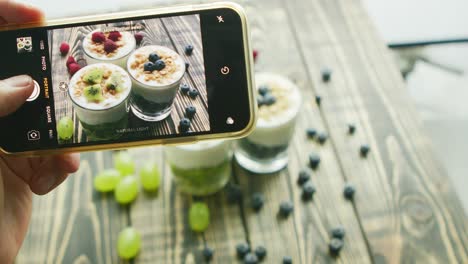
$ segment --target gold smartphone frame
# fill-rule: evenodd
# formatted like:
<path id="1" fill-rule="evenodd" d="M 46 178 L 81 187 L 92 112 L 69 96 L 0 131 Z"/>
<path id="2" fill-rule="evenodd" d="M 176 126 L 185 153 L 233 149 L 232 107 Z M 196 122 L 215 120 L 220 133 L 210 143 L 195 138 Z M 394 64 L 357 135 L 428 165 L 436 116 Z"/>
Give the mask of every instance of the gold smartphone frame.
<path id="1" fill-rule="evenodd" d="M 41 150 L 18 152 L 9 152 L 0 147 L 0 151 L 10 155 L 27 156 L 50 155 L 54 154 L 103 150 L 112 150 L 146 146 L 153 145 L 171 145 L 193 143 L 204 140 L 221 139 L 237 139 L 248 135 L 255 127 L 257 112 L 254 89 L 253 54 L 250 43 L 250 32 L 245 11 L 241 6 L 235 3 L 227 2 L 214 2 L 216 3 L 176 6 L 142 10 L 119 12 L 108 14 L 83 16 L 50 20 L 48 21 L 2 27 L 0 31 L 6 30 L 26 28 L 32 28 L 50 26 L 67 25 L 72 23 L 91 22 L 103 22 L 107 20 L 156 15 L 164 15 L 174 13 L 201 11 L 223 8 L 228 8 L 234 11 L 240 16 L 242 25 L 243 39 L 245 53 L 246 71 L 248 90 L 250 114 L 251 119 L 246 127 L 242 131 L 212 134 L 188 136 L 181 138 L 154 139 L 120 143 L 104 144 L 97 143 L 96 145 L 81 146 Z"/>

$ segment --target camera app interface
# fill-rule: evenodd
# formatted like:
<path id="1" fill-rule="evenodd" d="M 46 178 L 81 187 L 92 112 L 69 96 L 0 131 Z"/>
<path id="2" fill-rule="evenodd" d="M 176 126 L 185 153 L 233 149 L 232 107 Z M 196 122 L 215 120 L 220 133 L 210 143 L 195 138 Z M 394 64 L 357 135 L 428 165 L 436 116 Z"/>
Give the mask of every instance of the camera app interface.
<path id="1" fill-rule="evenodd" d="M 10 137 L 19 136 L 28 140 L 19 140 L 20 144 L 35 144 L 58 146 L 82 145 L 93 142 L 110 143 L 114 142 L 157 138 L 163 136 L 210 131 L 210 124 L 201 32 L 199 14 L 187 15 L 68 27 L 45 29 L 40 32 L 31 30 L 30 35 L 22 35 L 12 38 L 14 51 L 13 59 L 17 62 L 12 66 L 2 65 L 2 78 L 6 78 L 19 74 L 31 74 L 36 83 L 34 91 L 24 106 L 16 113 L 8 117 L 19 121 L 29 118 L 35 113 L 42 111 L 40 120 L 31 120 L 31 122 L 17 122 L 22 134 L 16 133 Z M 25 70 L 14 65 L 23 65 Z M 5 72 L 10 72 L 12 76 L 7 76 Z M 12 48 L 3 44 L 7 50 Z M 40 66 L 38 72 L 33 69 Z"/>

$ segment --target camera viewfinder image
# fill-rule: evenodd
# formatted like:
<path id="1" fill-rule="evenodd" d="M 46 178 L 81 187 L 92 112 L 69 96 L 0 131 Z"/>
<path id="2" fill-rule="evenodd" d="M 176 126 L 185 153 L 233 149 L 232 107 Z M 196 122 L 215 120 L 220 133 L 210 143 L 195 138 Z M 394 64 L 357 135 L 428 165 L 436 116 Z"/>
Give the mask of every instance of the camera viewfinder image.
<path id="1" fill-rule="evenodd" d="M 32 43 L 32 38 L 30 37 L 19 37 L 16 42 L 17 46 L 17 52 L 20 53 L 29 53 L 33 52 Z"/>

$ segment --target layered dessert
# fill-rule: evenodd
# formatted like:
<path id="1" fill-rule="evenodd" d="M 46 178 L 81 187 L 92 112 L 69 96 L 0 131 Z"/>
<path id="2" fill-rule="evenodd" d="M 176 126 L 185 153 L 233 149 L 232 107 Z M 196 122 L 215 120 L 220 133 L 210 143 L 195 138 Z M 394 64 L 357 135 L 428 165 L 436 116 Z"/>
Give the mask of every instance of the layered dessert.
<path id="1" fill-rule="evenodd" d="M 127 68 L 132 79 L 133 85 L 131 97 L 131 107 L 134 114 L 145 121 L 160 121 L 170 115 L 172 105 L 179 87 L 181 80 L 185 73 L 185 63 L 181 56 L 171 49 L 161 46 L 152 45 L 139 48 L 129 57 L 127 64 Z"/>
<path id="2" fill-rule="evenodd" d="M 252 171 L 261 173 L 266 172 L 271 172 L 285 166 L 287 162 L 287 149 L 294 132 L 296 118 L 301 105 L 301 97 L 298 87 L 286 78 L 276 74 L 268 73 L 258 73 L 255 77 L 258 95 L 257 99 L 258 107 L 258 118 L 255 130 L 246 138 L 239 140 L 238 144 L 239 148 L 236 152 L 236 158 L 243 166 L 249 168 L 248 164 L 257 165 Z"/>
<path id="3" fill-rule="evenodd" d="M 127 127 L 128 119 L 128 100 L 131 89 L 131 81 L 126 71 L 120 67 L 109 63 L 99 63 L 86 66 L 75 73 L 70 82 L 68 91 L 76 113 L 87 135 L 90 140 L 99 140 L 114 139 L 122 135 L 117 131 Z"/>
<path id="4" fill-rule="evenodd" d="M 116 31 L 104 32 L 99 30 L 95 30 L 86 35 L 86 36 L 83 40 L 83 48 L 85 57 L 88 64 L 101 63 L 105 62 L 108 63 L 112 63 L 125 68 L 127 60 L 129 56 L 136 46 L 136 41 L 134 37 L 131 33 L 124 31 Z"/>
<path id="5" fill-rule="evenodd" d="M 231 166 L 230 165 L 232 154 L 230 141 L 215 140 L 188 145 L 174 146 L 165 148 L 166 157 L 174 176 L 174 180 L 179 188 L 182 192 L 194 195 L 207 195 L 212 194 L 220 190 L 225 186 L 229 179 Z"/>

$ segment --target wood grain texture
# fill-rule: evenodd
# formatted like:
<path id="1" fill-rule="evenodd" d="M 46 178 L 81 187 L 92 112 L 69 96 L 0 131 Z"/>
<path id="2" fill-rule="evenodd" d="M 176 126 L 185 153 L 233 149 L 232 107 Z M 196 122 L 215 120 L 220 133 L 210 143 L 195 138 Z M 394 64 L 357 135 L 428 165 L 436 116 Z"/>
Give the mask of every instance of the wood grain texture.
<path id="1" fill-rule="evenodd" d="M 125 226 L 132 225 L 143 234 L 142 252 L 132 263 L 203 263 L 201 252 L 205 244 L 215 249 L 214 263 L 240 263 L 235 257 L 235 244 L 247 240 L 253 248 L 261 244 L 269 250 L 265 263 L 281 263 L 282 256 L 291 255 L 296 263 L 467 263 L 468 221 L 443 169 L 435 157 L 390 54 L 370 23 L 360 3 L 352 0 L 335 0 L 247 1 L 239 2 L 246 7 L 250 20 L 253 46 L 261 52 L 255 70 L 281 73 L 296 82 L 303 95 L 303 106 L 289 153 L 291 162 L 286 170 L 274 175 L 253 175 L 234 165 L 233 180 L 242 186 L 244 194 L 243 204 L 227 205 L 224 191 L 204 199 L 211 209 L 211 225 L 204 234 L 193 233 L 188 226 L 188 209 L 194 198 L 180 194 L 174 184 L 161 147 L 148 147 L 130 150 L 139 165 L 148 162 L 158 163 L 162 173 L 161 190 L 155 195 L 140 192 L 136 202 L 128 209 L 119 207 L 111 196 L 101 197 L 92 190 L 92 178 L 96 172 L 111 166 L 111 152 L 84 154 L 82 168 L 50 196 L 35 198 L 32 224 L 16 263 L 116 263 L 120 261 L 115 250 L 117 233 Z M 307 155 L 312 152 L 319 153 L 322 161 L 317 171 L 312 172 L 312 182 L 318 189 L 313 201 L 303 202 L 296 181 L 299 170 L 307 168 Z M 329 229 L 342 224 L 346 229 L 345 246 L 339 258 L 333 260 L 328 254 Z M 293 215 L 285 220 L 276 219 L 279 203 L 285 200 L 293 200 L 295 208 Z M 305 129 L 311 127 L 329 134 L 330 138 L 323 146 L 305 137 Z M 266 199 L 265 207 L 256 214 L 250 207 L 250 198 L 253 192 L 262 192 Z M 345 182 L 351 182 L 358 188 L 354 202 L 345 201 L 342 194 Z M 150 29 L 159 32 L 169 32 L 178 23 L 164 18 L 162 23 Z M 196 87 L 202 80 L 196 77 L 200 69 L 194 66 L 186 77 L 186 82 Z M 333 69 L 332 82 L 321 82 L 320 71 L 324 66 Z M 182 43 L 175 48 L 180 54 L 187 40 L 183 37 L 167 38 L 165 44 Z M 366 160 L 359 156 L 360 144 L 369 144 L 372 151 Z M 357 124 L 357 133 L 352 136 L 346 134 L 348 122 Z M 322 95 L 322 106 L 318 108 L 313 99 L 315 95 Z M 201 106 L 207 102 L 204 94 L 197 103 Z M 178 99 L 185 103 L 194 103 L 183 97 Z M 200 51 L 195 41 L 195 52 Z M 188 20 L 182 23 L 195 23 Z"/>
<path id="2" fill-rule="evenodd" d="M 325 118 L 337 157 L 347 180 L 354 183 L 358 190 L 355 206 L 371 248 L 373 261 L 379 263 L 467 263 L 467 232 L 468 224 L 464 211 L 453 190 L 445 172 L 437 161 L 408 95 L 396 66 L 387 49 L 375 32 L 362 6 L 352 1 L 293 1 L 285 2 L 298 42 L 298 48 L 313 85 L 314 92 L 323 96 L 321 115 Z M 332 81 L 326 84 L 320 82 L 320 71 L 322 67 L 330 67 L 333 71 Z M 367 161 L 359 157 L 360 144 L 370 144 L 372 151 Z M 344 137 L 347 123 L 356 123 L 359 132 L 351 138 Z M 297 13 L 307 13 L 307 16 L 298 16 Z"/>
<path id="3" fill-rule="evenodd" d="M 116 203 L 112 194 L 97 194 L 92 187 L 94 174 L 98 171 L 111 167 L 112 162 L 108 151 L 82 154 L 82 162 L 79 171 L 73 175 L 56 190 L 47 196 L 34 197 L 33 206 L 34 210 L 26 239 L 15 263 L 122 263 L 117 254 L 116 245 L 118 232 L 128 225 L 127 210 Z"/>

